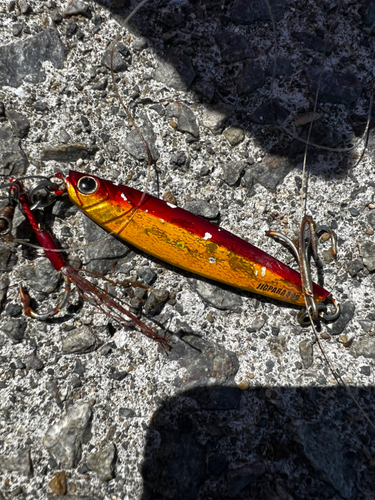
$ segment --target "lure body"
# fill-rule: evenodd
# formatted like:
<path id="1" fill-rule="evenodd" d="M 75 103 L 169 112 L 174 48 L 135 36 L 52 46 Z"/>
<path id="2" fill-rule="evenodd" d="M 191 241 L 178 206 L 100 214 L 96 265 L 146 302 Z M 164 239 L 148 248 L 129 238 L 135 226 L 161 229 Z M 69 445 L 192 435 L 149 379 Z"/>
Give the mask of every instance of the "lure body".
<path id="1" fill-rule="evenodd" d="M 70 171 L 65 181 L 70 200 L 96 223 L 125 241 L 145 252 L 168 263 L 191 272 L 241 289 L 300 306 L 304 306 L 300 275 L 277 259 L 229 232 L 191 213 L 152 196 L 123 185 L 118 185 L 91 175 Z M 315 301 L 319 303 L 328 297 L 329 292 L 315 283 L 313 289 Z"/>

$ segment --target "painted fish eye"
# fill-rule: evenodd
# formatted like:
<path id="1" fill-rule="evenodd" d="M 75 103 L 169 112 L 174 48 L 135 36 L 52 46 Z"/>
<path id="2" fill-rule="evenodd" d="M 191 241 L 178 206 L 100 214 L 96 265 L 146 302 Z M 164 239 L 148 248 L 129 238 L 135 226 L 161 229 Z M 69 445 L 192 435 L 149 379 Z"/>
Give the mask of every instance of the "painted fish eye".
<path id="1" fill-rule="evenodd" d="M 87 195 L 92 194 L 96 191 L 98 187 L 98 182 L 92 177 L 87 176 L 80 178 L 77 184 L 77 187 L 80 192 L 81 193 Z"/>

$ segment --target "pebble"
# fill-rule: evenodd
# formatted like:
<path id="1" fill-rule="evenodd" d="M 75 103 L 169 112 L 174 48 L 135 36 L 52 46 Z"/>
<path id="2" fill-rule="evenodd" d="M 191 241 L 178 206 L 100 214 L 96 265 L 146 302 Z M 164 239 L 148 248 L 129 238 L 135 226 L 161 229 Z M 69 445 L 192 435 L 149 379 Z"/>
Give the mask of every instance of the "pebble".
<path id="1" fill-rule="evenodd" d="M 292 32 L 292 37 L 296 40 L 300 41 L 306 48 L 316 52 L 322 53 L 327 55 L 331 54 L 334 48 L 334 44 L 330 41 L 325 39 L 320 38 L 313 34 L 308 32 Z"/>
<path id="2" fill-rule="evenodd" d="M 26 264 L 19 268 L 19 277 L 23 280 L 29 282 L 26 284 L 37 291 L 45 293 L 51 293 L 55 291 L 57 287 L 60 278 L 60 274 L 55 270 L 49 260 L 43 259 L 34 265 Z"/>
<path id="3" fill-rule="evenodd" d="M 85 159 L 95 156 L 96 152 L 100 149 L 96 146 L 86 146 L 82 144 L 70 144 L 57 147 L 50 145 L 44 148 L 41 153 L 41 161 L 53 161 L 66 163 L 75 162 L 80 158 Z"/>
<path id="4" fill-rule="evenodd" d="M 140 113 L 138 117 L 137 124 L 149 148 L 153 160 L 157 160 L 160 156 L 159 152 L 155 144 L 155 136 L 152 124 L 148 117 L 145 113 Z M 134 157 L 139 160 L 147 160 L 147 154 L 144 145 L 135 129 L 133 129 L 127 136 L 124 143 L 124 147 L 127 152 Z"/>
<path id="5" fill-rule="evenodd" d="M 222 167 L 222 171 L 223 179 L 228 185 L 233 186 L 237 183 L 245 168 L 243 163 L 241 162 L 227 162 L 229 163 L 224 163 Z"/>
<path id="6" fill-rule="evenodd" d="M 333 71 L 328 69 L 322 70 L 320 66 L 316 67 L 312 66 L 306 72 L 309 83 L 309 88 L 312 94 L 315 96 L 318 83 L 319 81 L 319 91 L 318 102 L 325 103 L 349 105 L 358 99 L 362 89 L 362 86 L 358 77 L 355 73 L 348 69 L 344 72 Z"/>
<path id="7" fill-rule="evenodd" d="M 52 22 L 56 23 L 57 24 L 61 22 L 63 18 L 62 17 L 61 13 L 57 10 L 53 10 L 51 13 L 51 18 Z"/>
<path id="8" fill-rule="evenodd" d="M 170 87 L 176 90 L 186 90 L 189 88 L 195 77 L 195 72 L 193 66 L 189 57 L 182 52 L 173 49 L 168 51 L 164 59 L 158 58 L 157 65 L 154 76 L 155 80 L 162 83 L 168 87 Z"/>
<path id="9" fill-rule="evenodd" d="M 375 359 L 375 336 L 364 336 L 353 342 L 350 348 L 349 353 L 350 354 L 357 358 L 361 356 L 372 359 Z"/>
<path id="10" fill-rule="evenodd" d="M 332 335 L 338 335 L 342 333 L 346 327 L 353 317 L 355 311 L 355 307 L 354 303 L 350 302 L 345 302 L 341 304 L 341 312 L 339 317 L 333 324 L 327 325 L 328 332 Z"/>
<path id="11" fill-rule="evenodd" d="M 144 308 L 144 314 L 147 316 L 154 316 L 158 314 L 162 309 L 164 305 L 169 299 L 169 291 L 162 289 L 153 289 L 146 301 Z"/>
<path id="12" fill-rule="evenodd" d="M 96 472 L 100 481 L 105 482 L 110 481 L 114 476 L 114 470 L 116 459 L 116 449 L 114 444 L 109 444 L 102 450 L 98 452 L 92 454 L 87 457 L 86 463 L 89 470 Z"/>
<path id="13" fill-rule="evenodd" d="M 12 68 L 12 71 L 0 71 L 0 87 L 6 85 L 13 87 L 19 87 L 27 76 L 27 80 L 30 84 L 43 82 L 46 78 L 46 74 L 42 66 L 43 62 L 48 61 L 57 69 L 63 69 L 66 54 L 64 45 L 61 42 L 56 28 L 48 28 L 37 34 L 11 44 L 0 46 L 0 68 Z"/>
<path id="14" fill-rule="evenodd" d="M 48 485 L 50 487 L 54 494 L 54 496 L 61 496 L 66 494 L 67 490 L 67 486 L 66 475 L 65 471 L 62 471 L 52 478 Z"/>
<path id="15" fill-rule="evenodd" d="M 231 146 L 235 146 L 239 144 L 244 140 L 245 136 L 244 130 L 238 127 L 230 126 L 223 131 L 223 134 Z"/>
<path id="16" fill-rule="evenodd" d="M 1 310 L 6 298 L 8 289 L 10 282 L 9 278 L 6 274 L 2 274 L 1 276 L 0 274 L 0 312 Z"/>
<path id="17" fill-rule="evenodd" d="M 18 474 L 22 476 L 32 476 L 32 465 L 30 457 L 30 448 L 21 447 L 17 450 L 6 454 L 2 453 L 0 456 L 0 470 L 10 473 Z"/>
<path id="18" fill-rule="evenodd" d="M 57 463 L 59 467 L 70 469 L 77 466 L 81 457 L 81 451 L 83 438 L 85 433 L 89 428 L 92 417 L 92 409 L 89 403 L 82 403 L 70 409 L 59 421 L 49 427 L 43 440 L 43 444 Z"/>
<path id="19" fill-rule="evenodd" d="M 154 282 L 157 278 L 157 273 L 151 269 L 147 267 L 137 267 L 136 269 L 137 277 L 141 279 L 144 284 L 150 285 L 154 283 Z"/>
<path id="20" fill-rule="evenodd" d="M 29 4 L 24 0 L 18 0 L 18 6 L 20 10 L 21 14 L 25 15 L 31 11 L 31 8 Z"/>
<path id="21" fill-rule="evenodd" d="M 271 101 L 267 101 L 259 106 L 249 118 L 254 122 L 262 125 L 265 124 L 273 124 L 283 122 L 290 114 L 288 110 L 281 106 L 278 100 L 275 99 Z"/>
<path id="22" fill-rule="evenodd" d="M 243 182 L 246 187 L 250 191 L 257 182 L 271 191 L 275 191 L 278 185 L 282 183 L 285 177 L 290 173 L 293 168 L 291 161 L 286 157 L 271 155 L 266 154 L 261 163 L 255 163 L 245 171 L 243 178 Z"/>
<path id="23" fill-rule="evenodd" d="M 34 354 L 30 354 L 24 358 L 24 361 L 26 368 L 38 371 L 43 370 L 44 366 L 43 362 L 36 356 Z"/>
<path id="24" fill-rule="evenodd" d="M 245 379 L 241 381 L 240 381 L 237 386 L 241 391 L 249 389 L 250 385 L 249 381 Z"/>
<path id="25" fill-rule="evenodd" d="M 113 69 L 114 73 L 122 72 L 126 70 L 128 66 L 128 62 L 116 46 L 113 57 Z M 104 53 L 101 60 L 101 64 L 111 70 L 111 62 L 112 46 L 110 46 Z"/>
<path id="26" fill-rule="evenodd" d="M 97 82 L 92 85 L 92 89 L 95 90 L 104 90 L 107 88 L 108 82 L 108 78 L 106 77 L 100 78 Z"/>
<path id="27" fill-rule="evenodd" d="M 67 335 L 62 342 L 62 351 L 66 354 L 81 354 L 91 352 L 97 348 L 98 344 L 97 339 L 88 326 L 83 326 L 70 331 Z"/>
<path id="28" fill-rule="evenodd" d="M 26 137 L 29 131 L 30 123 L 26 117 L 22 114 L 12 109 L 7 109 L 6 116 L 10 122 L 14 136 L 21 138 Z"/>
<path id="29" fill-rule="evenodd" d="M 3 117 L 1 118 L 5 117 L 5 106 L 3 102 L 1 100 L 0 102 L 0 117 Z"/>
<path id="30" fill-rule="evenodd" d="M 254 0 L 250 3 L 246 0 L 237 0 L 232 7 L 230 14 L 232 20 L 235 25 L 250 25 L 257 21 L 270 21 L 270 18 L 266 3 L 261 0 Z M 270 2 L 273 17 L 275 22 L 280 21 L 284 16 L 288 9 L 288 5 L 287 0 L 279 0 L 276 2 Z"/>
<path id="31" fill-rule="evenodd" d="M 375 269 L 375 243 L 371 242 L 368 241 L 360 245 L 360 253 L 362 257 L 363 261 L 363 263 L 370 272 L 374 271 Z"/>
<path id="32" fill-rule="evenodd" d="M 358 259 L 355 259 L 351 261 L 350 260 L 347 266 L 347 269 L 349 273 L 352 277 L 356 276 L 360 271 L 364 269 L 364 267 L 363 262 Z"/>
<path id="33" fill-rule="evenodd" d="M 242 34 L 227 30 L 223 30 L 215 33 L 215 40 L 219 47 L 221 55 L 222 61 L 227 64 L 232 64 L 239 61 L 255 57 L 255 53 L 248 39 Z"/>
<path id="34" fill-rule="evenodd" d="M 204 200 L 197 199 L 186 203 L 184 209 L 198 216 L 203 217 L 209 219 L 216 219 L 219 215 L 220 210 L 218 205 L 214 203 L 210 203 Z"/>
<path id="35" fill-rule="evenodd" d="M 80 0 L 68 0 L 65 10 L 63 12 L 63 17 L 67 17 L 79 15 L 85 15 L 88 9 L 88 5 Z"/>
<path id="36" fill-rule="evenodd" d="M 313 364 L 313 344 L 310 340 L 307 339 L 303 340 L 299 343 L 299 350 L 304 370 L 310 368 Z"/>
<path id="37" fill-rule="evenodd" d="M 294 72 L 293 67 L 288 59 L 284 57 L 277 57 L 276 59 L 276 63 L 275 78 L 280 78 L 281 76 L 285 78 L 291 77 L 292 76 Z M 273 75 L 274 67 L 273 61 L 266 69 L 266 75 L 267 77 L 271 77 Z"/>
<path id="38" fill-rule="evenodd" d="M 187 132 L 194 136 L 194 137 L 198 137 L 199 133 L 199 129 L 194 112 L 186 105 L 182 103 L 174 102 L 168 105 L 166 109 L 166 113 L 167 117 L 172 117 L 177 118 L 176 129 L 181 132 Z"/>
<path id="39" fill-rule="evenodd" d="M 24 152 L 21 147 L 21 142 L 19 138 L 13 136 L 13 133 L 9 127 L 4 129 L 0 129 L 0 174 L 5 177 L 12 175 L 15 177 L 20 177 L 25 173 L 29 162 Z M 0 73 L 0 81 L 1 79 L 1 71 Z"/>
<path id="40" fill-rule="evenodd" d="M 223 289 L 220 287 L 204 281 L 202 280 L 191 279 L 189 281 L 193 289 L 209 307 L 211 306 L 217 309 L 234 311 L 239 312 L 243 303 L 242 298 L 239 294 Z"/>
<path id="41" fill-rule="evenodd" d="M 225 122 L 229 118 L 234 114 L 234 110 L 232 106 L 225 104 L 221 103 L 214 107 L 204 108 L 203 114 L 202 125 L 210 130 L 215 134 L 220 134 L 224 127 Z"/>
<path id="42" fill-rule="evenodd" d="M 266 81 L 265 73 L 260 63 L 256 61 L 250 60 L 246 60 L 243 65 L 242 70 L 238 78 L 237 89 L 238 95 L 241 96 L 251 94 L 264 85 Z"/>
<path id="43" fill-rule="evenodd" d="M 23 28 L 23 24 L 19 23 L 14 23 L 12 26 L 12 32 L 14 36 L 18 36 L 21 35 Z"/>
<path id="44" fill-rule="evenodd" d="M 24 335 L 27 325 L 26 321 L 23 319 L 11 319 L 13 320 L 6 321 L 3 325 L 0 331 L 6 335 L 12 342 L 14 344 L 20 343 L 24 339 Z"/>

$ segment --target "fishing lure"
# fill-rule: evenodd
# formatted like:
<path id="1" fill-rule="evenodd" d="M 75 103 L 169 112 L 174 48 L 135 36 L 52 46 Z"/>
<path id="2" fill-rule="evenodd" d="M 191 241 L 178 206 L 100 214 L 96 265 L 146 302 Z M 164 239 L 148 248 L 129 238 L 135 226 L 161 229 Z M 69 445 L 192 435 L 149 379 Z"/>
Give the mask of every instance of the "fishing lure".
<path id="1" fill-rule="evenodd" d="M 93 175 L 71 171 L 67 176 L 57 175 L 65 184 L 70 200 L 81 210 L 96 223 L 133 246 L 155 257 L 175 266 L 216 281 L 298 306 L 305 306 L 300 274 L 265 252 L 227 231 L 181 208 L 129 187 L 116 184 Z M 324 303 L 328 301 L 334 302 L 329 292 L 313 282 L 310 293 L 321 311 L 326 311 Z"/>

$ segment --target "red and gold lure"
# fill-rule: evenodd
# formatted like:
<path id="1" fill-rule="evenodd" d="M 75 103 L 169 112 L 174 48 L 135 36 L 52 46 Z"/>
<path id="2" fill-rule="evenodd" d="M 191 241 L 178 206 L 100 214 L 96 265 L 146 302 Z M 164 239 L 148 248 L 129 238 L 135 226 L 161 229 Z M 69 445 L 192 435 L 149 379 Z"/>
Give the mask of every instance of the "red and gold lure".
<path id="1" fill-rule="evenodd" d="M 168 263 L 196 274 L 242 289 L 299 306 L 305 306 L 301 285 L 301 275 L 267 253 L 225 230 L 185 210 L 147 194 L 123 185 L 119 185 L 92 175 L 71 171 L 67 177 L 62 177 L 71 201 L 96 223 L 133 246 Z M 317 284 L 313 284 L 313 294 L 317 305 L 329 297 L 330 293 Z"/>

